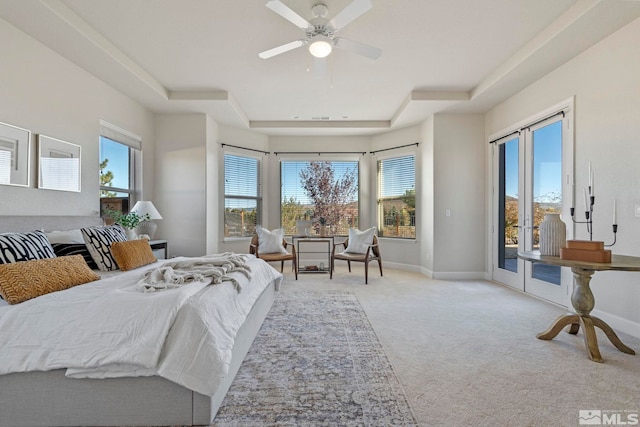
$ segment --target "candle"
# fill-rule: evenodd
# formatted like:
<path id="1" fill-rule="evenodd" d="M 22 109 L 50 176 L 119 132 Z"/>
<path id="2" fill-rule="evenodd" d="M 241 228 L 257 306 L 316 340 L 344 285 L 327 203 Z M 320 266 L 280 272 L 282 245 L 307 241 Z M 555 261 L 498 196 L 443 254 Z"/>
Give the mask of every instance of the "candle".
<path id="1" fill-rule="evenodd" d="M 617 201 L 614 197 L 613 210 L 613 224 L 616 225 L 617 225 Z"/>
<path id="2" fill-rule="evenodd" d="M 589 206 L 587 193 L 587 189 L 585 187 L 584 192 L 584 200 L 585 212 L 588 212 L 589 210 Z"/>

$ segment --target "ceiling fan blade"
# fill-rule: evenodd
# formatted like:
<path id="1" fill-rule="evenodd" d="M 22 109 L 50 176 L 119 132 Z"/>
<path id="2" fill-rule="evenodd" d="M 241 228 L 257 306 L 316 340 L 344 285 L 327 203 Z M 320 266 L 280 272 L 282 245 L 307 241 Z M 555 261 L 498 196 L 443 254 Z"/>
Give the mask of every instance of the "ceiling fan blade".
<path id="1" fill-rule="evenodd" d="M 374 60 L 378 59 L 381 56 L 382 50 L 376 47 L 357 42 L 348 39 L 338 38 L 334 38 L 334 45 L 339 48 L 345 50 L 367 57 Z"/>
<path id="2" fill-rule="evenodd" d="M 267 50 L 259 53 L 258 56 L 262 59 L 268 59 L 272 57 L 289 51 L 302 46 L 305 44 L 303 40 L 296 40 Z"/>
<path id="3" fill-rule="evenodd" d="M 328 73 L 328 59 L 327 57 L 323 58 L 315 58 L 314 56 L 314 75 L 316 78 L 320 78 L 325 77 Z"/>
<path id="4" fill-rule="evenodd" d="M 355 0 L 346 7 L 337 15 L 331 20 L 329 24 L 337 31 L 345 26 L 365 13 L 372 8 L 372 4 L 370 0 Z"/>
<path id="5" fill-rule="evenodd" d="M 270 9 L 276 13 L 300 28 L 304 30 L 311 26 L 307 20 L 303 18 L 279 0 L 271 0 L 266 3 L 266 7 Z"/>

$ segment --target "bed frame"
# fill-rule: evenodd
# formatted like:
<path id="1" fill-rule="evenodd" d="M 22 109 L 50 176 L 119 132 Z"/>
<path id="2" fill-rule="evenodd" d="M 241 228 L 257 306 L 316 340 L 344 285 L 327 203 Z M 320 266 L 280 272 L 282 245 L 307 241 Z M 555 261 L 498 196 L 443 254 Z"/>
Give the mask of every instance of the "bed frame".
<path id="1" fill-rule="evenodd" d="M 234 345 L 229 373 L 213 397 L 205 396 L 158 376 L 108 379 L 72 379 L 64 377 L 64 370 L 41 372 L 31 372 L 0 375 L 0 426 L 68 426 L 91 425 L 97 426 L 112 425 L 210 425 L 214 418 L 241 364 L 275 299 L 276 283 L 272 283 L 265 290 L 250 312 L 246 321 L 240 329 Z M 89 226 L 102 225 L 102 219 L 98 217 L 0 216 L 0 232 L 21 232 L 42 229 L 46 231 L 65 230 Z"/>

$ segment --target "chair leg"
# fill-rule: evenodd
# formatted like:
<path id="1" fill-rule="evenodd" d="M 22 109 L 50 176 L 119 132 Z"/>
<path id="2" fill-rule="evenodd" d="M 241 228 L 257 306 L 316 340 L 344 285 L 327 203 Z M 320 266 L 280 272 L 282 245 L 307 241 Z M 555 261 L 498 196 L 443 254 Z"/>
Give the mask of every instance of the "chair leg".
<path id="1" fill-rule="evenodd" d="M 284 262 L 285 261 L 281 261 L 281 274 L 283 272 Z"/>
<path id="2" fill-rule="evenodd" d="M 367 259 L 364 263 L 365 277 L 365 284 L 368 284 L 368 261 Z"/>
<path id="3" fill-rule="evenodd" d="M 381 278 L 383 276 L 382 265 L 380 258 L 379 260 L 378 258 L 378 262 L 380 271 Z"/>
<path id="4" fill-rule="evenodd" d="M 351 272 L 351 265 L 350 261 L 346 261 L 348 262 L 348 271 Z"/>
<path id="5" fill-rule="evenodd" d="M 293 271 L 294 269 L 295 275 L 295 279 L 298 280 L 298 271 L 296 259 L 294 258 L 292 261 Z"/>
<path id="6" fill-rule="evenodd" d="M 334 266 L 334 260 L 333 257 L 330 261 L 330 279 L 331 281 L 332 277 Z"/>

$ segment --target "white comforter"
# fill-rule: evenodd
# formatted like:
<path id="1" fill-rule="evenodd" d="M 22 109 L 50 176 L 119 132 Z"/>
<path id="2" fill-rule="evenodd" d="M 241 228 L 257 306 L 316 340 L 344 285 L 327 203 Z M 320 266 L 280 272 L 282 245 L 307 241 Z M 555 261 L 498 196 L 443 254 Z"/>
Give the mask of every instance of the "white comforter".
<path id="1" fill-rule="evenodd" d="M 147 270 L 159 267 L 162 262 L 131 271 L 109 276 L 98 281 L 46 295 L 12 306 L 0 306 L 0 374 L 67 368 L 67 376 L 96 378 L 158 375 L 206 395 L 213 395 L 227 372 L 236 335 L 258 297 L 272 281 L 281 282 L 282 275 L 262 260 L 250 255 L 247 263 L 251 270 L 251 280 L 241 273 L 230 273 L 241 285 L 240 294 L 230 281 L 209 285 L 210 279 L 155 293 L 141 293 L 137 284 Z"/>

